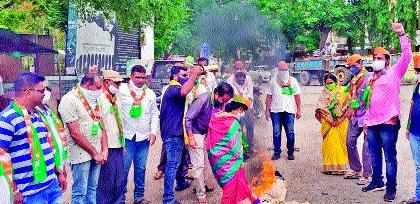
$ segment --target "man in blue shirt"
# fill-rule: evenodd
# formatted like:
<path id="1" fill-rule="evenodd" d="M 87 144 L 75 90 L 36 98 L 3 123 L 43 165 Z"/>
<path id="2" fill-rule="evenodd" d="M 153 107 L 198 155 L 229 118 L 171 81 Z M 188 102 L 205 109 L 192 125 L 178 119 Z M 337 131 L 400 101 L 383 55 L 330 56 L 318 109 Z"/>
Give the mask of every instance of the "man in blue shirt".
<path id="1" fill-rule="evenodd" d="M 162 140 L 167 152 L 167 163 L 164 178 L 164 186 L 163 203 L 178 203 L 175 198 L 173 189 L 175 177 L 177 181 L 176 191 L 179 191 L 189 187 L 190 183 L 186 182 L 181 169 L 178 168 L 181 162 L 182 152 L 185 146 L 184 139 L 184 119 L 186 96 L 192 89 L 196 79 L 204 70 L 200 67 L 193 67 L 190 71 L 190 76 L 188 79 L 188 71 L 186 68 L 179 66 L 175 66 L 171 68 L 170 79 L 170 83 L 162 98 L 160 117 L 160 127 Z"/>
<path id="2" fill-rule="evenodd" d="M 14 83 L 15 97 L 11 103 L 0 114 L 0 148 L 4 149 L 11 157 L 14 174 L 13 180 L 18 189 L 15 193 L 15 203 L 63 203 L 62 190 L 65 191 L 65 178 L 60 169 L 54 166 L 54 154 L 48 139 L 48 130 L 41 117 L 34 108 L 41 105 L 46 87 L 44 77 L 28 72 L 24 72 L 19 75 Z"/>
<path id="3" fill-rule="evenodd" d="M 406 202 L 408 204 L 413 204 L 420 203 L 420 91 L 419 87 L 420 83 L 420 55 L 416 55 L 418 56 L 414 56 L 414 69 L 416 73 L 417 79 L 417 84 L 414 90 L 411 107 L 408 124 L 407 129 L 407 133 L 406 135 L 410 142 L 413 158 L 415 162 L 416 170 L 416 188 L 415 197 Z"/>

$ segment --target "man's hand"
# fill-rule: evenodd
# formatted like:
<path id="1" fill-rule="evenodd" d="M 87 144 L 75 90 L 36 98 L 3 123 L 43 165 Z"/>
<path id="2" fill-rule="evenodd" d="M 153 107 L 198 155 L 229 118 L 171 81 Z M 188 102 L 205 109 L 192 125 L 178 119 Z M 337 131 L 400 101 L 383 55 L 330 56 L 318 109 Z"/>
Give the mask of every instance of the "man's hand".
<path id="1" fill-rule="evenodd" d="M 103 163 L 107 162 L 108 156 L 108 149 L 104 150 L 101 152 L 101 155 L 103 159 Z"/>
<path id="2" fill-rule="evenodd" d="M 96 153 L 93 157 L 94 161 L 98 164 L 102 164 L 104 160 L 102 154 L 98 153 Z"/>
<path id="3" fill-rule="evenodd" d="M 204 70 L 203 69 L 201 66 L 195 66 L 191 68 L 190 71 L 190 77 L 195 79 L 196 78 L 203 73 Z"/>
<path id="4" fill-rule="evenodd" d="M 60 186 L 63 193 L 67 190 L 67 186 L 66 175 L 65 177 L 64 173 L 59 173 L 57 176 L 58 181 Z"/>
<path id="5" fill-rule="evenodd" d="M 266 109 L 265 112 L 265 117 L 267 121 L 269 121 L 271 117 L 270 114 L 270 110 Z"/>
<path id="6" fill-rule="evenodd" d="M 23 204 L 24 199 L 22 193 L 18 192 L 14 195 L 14 204 Z"/>
<path id="7" fill-rule="evenodd" d="M 392 23 L 392 28 L 394 32 L 395 32 L 400 36 L 405 34 L 404 26 L 400 23 Z"/>
<path id="8" fill-rule="evenodd" d="M 193 136 L 191 137 L 189 137 L 189 145 L 192 149 L 196 149 L 197 147 L 197 145 Z"/>
<path id="9" fill-rule="evenodd" d="M 410 133 L 407 129 L 406 133 L 406 137 L 408 141 L 410 138 Z"/>
<path id="10" fill-rule="evenodd" d="M 301 110 L 298 110 L 296 114 L 296 119 L 300 119 L 302 116 Z"/>
<path id="11" fill-rule="evenodd" d="M 150 134 L 148 140 L 150 143 L 150 145 L 153 145 L 155 143 L 156 139 L 156 135 L 152 134 Z"/>

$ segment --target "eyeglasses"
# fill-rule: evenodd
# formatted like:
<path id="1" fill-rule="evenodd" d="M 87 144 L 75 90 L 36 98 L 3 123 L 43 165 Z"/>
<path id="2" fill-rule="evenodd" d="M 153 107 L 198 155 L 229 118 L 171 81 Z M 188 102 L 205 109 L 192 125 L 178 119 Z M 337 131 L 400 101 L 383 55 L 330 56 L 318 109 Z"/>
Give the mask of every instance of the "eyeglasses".
<path id="1" fill-rule="evenodd" d="M 182 74 L 181 76 L 185 78 L 189 77 L 188 76 L 188 74 Z"/>

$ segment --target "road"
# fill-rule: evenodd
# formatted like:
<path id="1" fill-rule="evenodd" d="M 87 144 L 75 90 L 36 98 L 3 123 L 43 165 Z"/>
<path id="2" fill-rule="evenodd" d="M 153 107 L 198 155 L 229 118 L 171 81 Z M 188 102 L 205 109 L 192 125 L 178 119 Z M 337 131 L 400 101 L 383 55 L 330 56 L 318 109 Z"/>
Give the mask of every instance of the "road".
<path id="1" fill-rule="evenodd" d="M 322 139 L 319 132 L 320 125 L 314 117 L 314 112 L 322 86 L 310 86 L 302 88 L 303 117 L 295 122 L 296 146 L 301 150 L 295 154 L 296 158 L 293 162 L 286 159 L 286 154 L 282 154 L 282 158 L 274 162 L 283 175 L 287 184 L 288 193 L 285 201 L 291 201 L 315 203 L 383 203 L 383 196 L 384 192 L 371 192 L 363 193 L 360 186 L 355 183 L 356 180 L 345 180 L 340 176 L 328 176 L 321 173 L 322 166 L 321 147 Z M 399 137 L 397 145 L 398 159 L 398 184 L 397 201 L 394 203 L 400 203 L 408 199 L 414 195 L 415 185 L 415 169 L 408 140 L 405 137 L 405 128 L 402 128 L 399 133 Z M 155 203 L 161 203 L 163 191 L 163 180 L 154 180 L 153 177 L 160 155 L 161 140 L 159 140 L 150 149 L 147 166 L 146 181 L 146 188 L 145 197 Z M 262 152 L 266 152 L 268 155 L 272 155 L 272 132 L 271 121 L 267 121 L 263 118 L 255 122 L 255 149 Z M 402 127 L 406 126 L 412 90 L 412 86 L 403 86 L 401 95 L 402 107 Z M 195 203 L 195 196 L 190 188 L 176 194 L 177 199 L 184 203 Z M 221 188 L 216 188 L 214 192 L 208 194 L 210 203 L 219 203 L 221 195 Z M 129 191 L 127 197 L 132 199 L 133 193 L 133 179 L 129 179 L 128 187 Z M 65 199 L 66 203 L 70 203 L 71 182 L 71 177 L 69 180 L 69 188 L 65 194 Z M 285 148 L 285 136 L 283 131 L 282 138 L 282 147 Z M 266 85 L 263 85 L 263 90 L 267 89 Z M 359 148 L 361 145 L 361 141 L 359 141 Z"/>

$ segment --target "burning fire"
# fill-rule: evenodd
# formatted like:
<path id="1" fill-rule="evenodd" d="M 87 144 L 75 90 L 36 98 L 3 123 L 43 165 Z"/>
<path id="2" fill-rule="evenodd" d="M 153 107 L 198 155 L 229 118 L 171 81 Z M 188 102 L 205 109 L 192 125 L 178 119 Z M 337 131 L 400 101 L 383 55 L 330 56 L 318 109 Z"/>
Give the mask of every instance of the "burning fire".
<path id="1" fill-rule="evenodd" d="M 275 166 L 267 155 L 261 155 L 261 159 L 263 160 L 262 165 L 262 171 L 258 175 L 253 177 L 252 180 L 252 184 L 254 187 L 252 188 L 253 194 L 254 192 L 257 196 L 261 196 L 264 193 L 270 190 L 273 186 L 273 185 L 276 181 L 275 171 Z"/>

